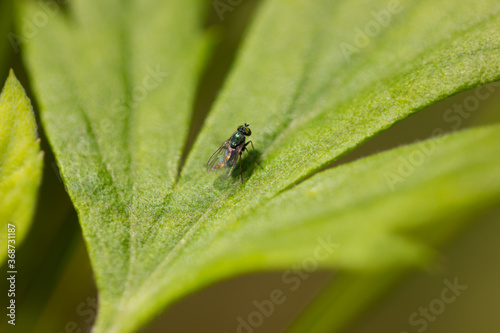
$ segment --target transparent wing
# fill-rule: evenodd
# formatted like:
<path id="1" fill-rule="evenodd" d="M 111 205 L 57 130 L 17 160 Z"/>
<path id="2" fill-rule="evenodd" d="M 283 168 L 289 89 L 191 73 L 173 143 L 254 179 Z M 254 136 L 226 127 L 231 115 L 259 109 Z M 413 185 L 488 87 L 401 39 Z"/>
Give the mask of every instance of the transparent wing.
<path id="1" fill-rule="evenodd" d="M 227 178 L 231 173 L 237 163 L 239 155 L 243 146 L 243 145 L 238 146 L 234 148 L 230 146 L 230 141 L 229 139 L 221 145 L 218 150 L 214 152 L 208 161 L 206 166 L 207 172 L 212 173 L 218 171 L 223 171 L 224 173 L 222 177 Z"/>
<path id="2" fill-rule="evenodd" d="M 211 156 L 208 161 L 206 165 L 207 172 L 211 173 L 221 169 L 225 167 L 225 160 L 228 148 L 230 148 L 230 139 L 229 139 L 223 143 Z"/>
<path id="3" fill-rule="evenodd" d="M 226 160 L 227 158 L 226 165 L 222 179 L 227 179 L 228 178 L 235 167 L 238 161 L 243 145 L 238 146 L 234 148 L 230 147 L 227 149 Z"/>

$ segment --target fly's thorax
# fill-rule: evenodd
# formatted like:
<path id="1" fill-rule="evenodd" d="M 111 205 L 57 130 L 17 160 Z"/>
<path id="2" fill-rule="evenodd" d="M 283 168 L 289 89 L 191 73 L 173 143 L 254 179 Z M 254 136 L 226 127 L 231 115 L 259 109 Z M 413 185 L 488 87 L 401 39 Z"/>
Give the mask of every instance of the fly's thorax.
<path id="1" fill-rule="evenodd" d="M 245 141 L 245 135 L 239 132 L 235 132 L 231 137 L 230 142 L 231 147 L 235 147 L 240 145 L 244 143 Z"/>

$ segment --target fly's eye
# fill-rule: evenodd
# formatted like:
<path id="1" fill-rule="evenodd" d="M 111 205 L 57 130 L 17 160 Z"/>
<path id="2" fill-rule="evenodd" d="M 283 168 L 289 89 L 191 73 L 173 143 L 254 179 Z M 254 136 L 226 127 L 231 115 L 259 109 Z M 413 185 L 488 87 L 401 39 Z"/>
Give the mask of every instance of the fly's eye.
<path id="1" fill-rule="evenodd" d="M 251 134 L 251 130 L 249 128 L 245 128 L 245 135 L 250 136 Z"/>

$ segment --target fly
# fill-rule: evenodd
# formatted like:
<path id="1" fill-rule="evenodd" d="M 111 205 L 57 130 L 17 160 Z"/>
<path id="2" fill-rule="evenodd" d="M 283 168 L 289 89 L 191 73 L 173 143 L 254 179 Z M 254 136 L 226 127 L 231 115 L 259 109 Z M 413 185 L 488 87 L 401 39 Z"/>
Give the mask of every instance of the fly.
<path id="1" fill-rule="evenodd" d="M 245 143 L 246 137 L 251 135 L 251 131 L 248 124 L 245 124 L 238 127 L 236 132 L 227 140 L 214 152 L 208 161 L 206 167 L 207 171 L 210 173 L 221 170 L 225 173 L 222 177 L 226 178 L 230 175 L 239 159 L 240 161 L 240 177 L 243 184 L 243 178 L 241 170 L 241 157 L 242 153 L 245 149 L 254 162 L 261 167 L 259 163 L 254 159 L 246 147 L 250 143 L 254 151 L 255 149 L 251 140 Z"/>

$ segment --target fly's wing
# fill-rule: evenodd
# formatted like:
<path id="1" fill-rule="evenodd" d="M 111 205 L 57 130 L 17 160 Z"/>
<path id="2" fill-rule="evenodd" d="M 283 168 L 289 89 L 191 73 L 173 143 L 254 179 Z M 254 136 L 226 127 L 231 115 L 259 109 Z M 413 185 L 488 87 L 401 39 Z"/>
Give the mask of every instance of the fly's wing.
<path id="1" fill-rule="evenodd" d="M 227 151 L 228 148 L 230 148 L 230 139 L 228 139 L 215 151 L 209 159 L 206 165 L 207 172 L 212 173 L 225 167 L 225 163 Z"/>
<path id="2" fill-rule="evenodd" d="M 226 158 L 226 168 L 224 169 L 224 173 L 222 177 L 223 179 L 227 179 L 237 164 L 240 153 L 244 145 L 239 145 L 239 146 L 232 148 L 234 147 L 230 147 L 227 149 Z"/>
<path id="3" fill-rule="evenodd" d="M 240 153 L 243 146 L 231 147 L 230 144 L 230 138 L 227 141 L 223 143 L 219 149 L 215 152 L 212 155 L 207 163 L 206 168 L 209 173 L 211 173 L 222 170 L 224 173 L 223 178 L 227 178 L 237 163 L 238 158 Z"/>

